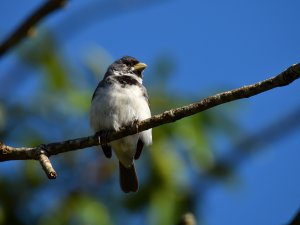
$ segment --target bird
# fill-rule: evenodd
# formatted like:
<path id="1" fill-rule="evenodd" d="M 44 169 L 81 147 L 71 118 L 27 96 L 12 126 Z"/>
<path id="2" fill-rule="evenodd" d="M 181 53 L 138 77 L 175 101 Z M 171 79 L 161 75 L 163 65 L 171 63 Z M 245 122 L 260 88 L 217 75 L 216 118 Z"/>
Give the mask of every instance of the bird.
<path id="1" fill-rule="evenodd" d="M 106 134 L 111 131 L 117 131 L 122 127 L 128 125 L 133 125 L 140 121 L 144 120 L 151 117 L 148 94 L 146 89 L 143 85 L 143 77 L 144 71 L 147 65 L 130 56 L 124 56 L 111 64 L 108 68 L 103 78 L 96 88 L 92 97 L 90 112 L 90 124 L 94 132 L 101 132 L 99 137 L 104 138 Z M 107 158 L 112 158 L 112 149 L 119 161 L 120 186 L 123 192 L 127 193 L 132 192 L 137 192 L 139 187 L 134 161 L 140 158 L 144 146 L 152 145 L 152 130 L 150 129 L 139 133 L 122 138 L 101 146 L 104 154 Z"/>

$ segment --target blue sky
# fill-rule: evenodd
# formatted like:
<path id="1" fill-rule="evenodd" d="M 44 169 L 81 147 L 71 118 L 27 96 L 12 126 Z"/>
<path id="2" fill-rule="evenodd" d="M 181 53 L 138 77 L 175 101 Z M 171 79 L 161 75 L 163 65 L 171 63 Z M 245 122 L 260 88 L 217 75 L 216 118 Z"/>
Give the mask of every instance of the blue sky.
<path id="1" fill-rule="evenodd" d="M 235 88 L 262 80 L 279 73 L 292 64 L 299 62 L 300 45 L 299 14 L 300 2 L 295 0 L 252 0 L 205 1 L 197 0 L 192 1 L 177 0 L 155 1 L 145 4 L 140 1 L 129 1 L 131 5 L 119 3 L 115 10 L 109 10 L 113 15 L 107 15 L 99 9 L 99 15 L 94 15 L 98 8 L 91 8 L 91 18 L 74 17 L 74 13 L 90 1 L 72 1 L 62 10 L 52 15 L 44 21 L 42 26 L 49 27 L 53 30 L 65 55 L 80 68 L 84 62 L 83 55 L 95 46 L 101 46 L 113 60 L 127 54 L 132 55 L 147 63 L 150 67 L 157 57 L 163 55 L 170 56 L 176 65 L 172 75 L 170 89 L 178 94 L 197 96 L 201 97 L 215 94 L 217 90 Z M 299 160 L 300 132 L 298 128 L 292 134 L 264 147 L 262 153 L 253 156 L 238 168 L 238 174 L 243 184 L 236 189 L 220 186 L 212 189 L 205 198 L 205 220 L 209 225 L 230 224 L 283 224 L 296 212 L 300 205 L 300 167 Z M 239 101 L 236 118 L 247 131 L 254 133 L 300 106 L 300 82 L 296 82 L 286 87 L 275 89 L 252 98 Z M 12 1 L 4 0 L 1 5 L 1 19 L 6 21 L 0 25 L 0 38 L 2 39 L 30 12 L 43 1 Z M 4 73 L 9 65 L 13 64 L 15 57 L 11 52 L 0 60 L 0 73 Z M 69 23 L 70 28 L 62 30 L 61 23 Z M 94 21 L 86 24 L 90 20 Z"/>

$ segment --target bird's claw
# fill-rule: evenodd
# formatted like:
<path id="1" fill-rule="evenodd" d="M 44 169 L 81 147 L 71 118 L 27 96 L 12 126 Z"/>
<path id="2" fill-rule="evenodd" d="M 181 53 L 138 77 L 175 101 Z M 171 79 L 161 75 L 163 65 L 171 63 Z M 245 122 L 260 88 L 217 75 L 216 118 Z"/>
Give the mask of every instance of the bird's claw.
<path id="1" fill-rule="evenodd" d="M 96 134 L 98 138 L 98 141 L 99 145 L 107 145 L 107 141 L 109 132 L 109 130 L 101 130 L 96 133 Z"/>
<path id="2" fill-rule="evenodd" d="M 102 130 L 96 133 L 97 137 L 98 135 L 98 140 L 99 144 L 101 147 L 104 153 L 104 154 L 107 158 L 111 158 L 112 154 L 111 147 L 107 144 L 108 134 L 111 132 L 108 130 Z"/>
<path id="3" fill-rule="evenodd" d="M 132 124 L 133 128 L 134 126 L 138 134 L 139 129 L 137 128 L 139 128 L 138 125 L 139 121 L 140 120 L 137 119 L 133 120 Z"/>

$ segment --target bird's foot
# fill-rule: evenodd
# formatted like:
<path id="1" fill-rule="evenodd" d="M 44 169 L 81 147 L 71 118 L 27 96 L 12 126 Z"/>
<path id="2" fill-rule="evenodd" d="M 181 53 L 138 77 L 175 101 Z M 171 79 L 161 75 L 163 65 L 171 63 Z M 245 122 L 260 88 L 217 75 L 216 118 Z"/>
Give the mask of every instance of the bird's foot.
<path id="1" fill-rule="evenodd" d="M 134 126 L 138 134 L 139 130 L 138 127 L 139 129 L 138 125 L 139 121 L 140 120 L 136 119 L 134 121 L 133 119 L 131 126 L 132 124 L 133 128 Z"/>
<path id="2" fill-rule="evenodd" d="M 107 139 L 108 135 L 110 132 L 110 130 L 101 130 L 102 131 L 98 131 L 96 134 L 98 138 L 99 145 L 101 145 L 103 151 L 105 156 L 108 158 L 111 158 L 112 154 L 112 152 L 111 147 L 106 143 L 108 142 Z"/>
<path id="3" fill-rule="evenodd" d="M 110 130 L 101 130 L 97 132 L 96 135 L 98 138 L 99 145 L 107 145 L 108 134 L 110 133 Z"/>

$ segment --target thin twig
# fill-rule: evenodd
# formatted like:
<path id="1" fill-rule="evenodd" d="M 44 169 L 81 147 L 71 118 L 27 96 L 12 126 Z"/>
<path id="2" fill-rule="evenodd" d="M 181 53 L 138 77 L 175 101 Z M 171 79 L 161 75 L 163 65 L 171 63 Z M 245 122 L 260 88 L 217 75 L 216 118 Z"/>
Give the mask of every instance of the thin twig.
<path id="1" fill-rule="evenodd" d="M 57 175 L 56 174 L 55 170 L 54 170 L 52 165 L 47 155 L 45 154 L 40 154 L 39 159 L 39 161 L 48 178 L 51 179 L 55 179 Z"/>
<path id="2" fill-rule="evenodd" d="M 292 220 L 286 225 L 299 225 L 300 223 L 300 209 L 295 215 L 293 219 L 292 217 Z"/>
<path id="3" fill-rule="evenodd" d="M 47 150 L 45 146 L 41 144 L 38 159 L 42 167 L 46 174 L 49 179 L 56 179 L 57 175 L 52 165 L 48 156 Z"/>
<path id="4" fill-rule="evenodd" d="M 44 4 L 42 5 L 35 11 L 22 23 L 16 29 L 13 33 L 6 38 L 0 46 L 0 57 L 1 57 L 10 49 L 18 43 L 25 37 L 26 37 L 38 22 L 54 11 L 62 7 L 66 4 L 67 0 L 46 0 Z"/>
<path id="5" fill-rule="evenodd" d="M 277 87 L 285 86 L 289 84 L 300 77 L 300 62 L 290 67 L 278 75 L 263 81 L 250 85 L 217 94 L 206 98 L 198 102 L 185 106 L 167 111 L 161 114 L 155 115 L 148 119 L 139 122 L 133 125 L 124 126 L 118 131 L 109 133 L 106 137 L 106 141 L 109 142 L 119 139 L 123 137 L 147 130 L 167 123 L 171 123 L 183 118 L 187 117 L 222 104 L 236 100 L 250 97 Z M 98 136 L 100 135 L 96 134 L 91 136 L 43 145 L 47 151 L 48 157 L 65 152 L 72 151 L 89 147 L 99 145 Z M 38 159 L 40 149 L 39 147 L 31 148 L 15 148 L 0 143 L 0 161 L 19 160 Z M 105 144 L 104 142 L 100 144 Z"/>

